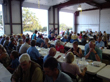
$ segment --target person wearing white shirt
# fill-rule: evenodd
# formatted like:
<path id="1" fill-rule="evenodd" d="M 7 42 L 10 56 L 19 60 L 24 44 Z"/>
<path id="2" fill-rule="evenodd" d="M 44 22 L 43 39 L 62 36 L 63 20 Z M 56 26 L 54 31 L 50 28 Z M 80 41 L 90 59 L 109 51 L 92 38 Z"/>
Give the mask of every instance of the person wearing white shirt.
<path id="1" fill-rule="evenodd" d="M 19 48 L 19 53 L 22 54 L 27 52 L 27 50 L 30 46 L 29 43 L 30 45 L 30 40 L 31 39 L 27 38 L 25 43 L 21 45 L 20 50 Z"/>

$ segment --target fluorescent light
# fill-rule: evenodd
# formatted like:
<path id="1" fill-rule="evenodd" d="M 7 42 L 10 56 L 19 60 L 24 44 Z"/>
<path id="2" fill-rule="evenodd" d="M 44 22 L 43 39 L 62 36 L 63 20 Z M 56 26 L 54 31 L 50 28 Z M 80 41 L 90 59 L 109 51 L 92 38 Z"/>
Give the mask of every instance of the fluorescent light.
<path id="1" fill-rule="evenodd" d="M 79 5 L 80 6 L 76 9 L 81 10 L 82 10 L 81 5 Z"/>

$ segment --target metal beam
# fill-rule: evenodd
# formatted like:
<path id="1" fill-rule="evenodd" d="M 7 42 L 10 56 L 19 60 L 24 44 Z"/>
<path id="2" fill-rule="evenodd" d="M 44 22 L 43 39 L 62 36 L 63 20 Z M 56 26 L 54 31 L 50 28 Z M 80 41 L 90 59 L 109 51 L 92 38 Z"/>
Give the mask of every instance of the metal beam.
<path id="1" fill-rule="evenodd" d="M 101 8 L 101 5 L 93 1 L 89 2 L 86 2 L 87 4 L 98 7 L 99 8 Z"/>
<path id="2" fill-rule="evenodd" d="M 57 5 L 53 6 L 59 8 L 60 9 L 64 7 L 65 7 L 77 4 L 87 2 L 94 1 L 92 0 L 72 0 L 68 1 L 68 2 Z"/>

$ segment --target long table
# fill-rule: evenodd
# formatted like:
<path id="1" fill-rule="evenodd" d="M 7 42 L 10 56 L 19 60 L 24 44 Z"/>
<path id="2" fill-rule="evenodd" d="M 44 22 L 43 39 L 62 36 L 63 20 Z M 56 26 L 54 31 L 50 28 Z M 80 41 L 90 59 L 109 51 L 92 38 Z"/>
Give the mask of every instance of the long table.
<path id="1" fill-rule="evenodd" d="M 110 49 L 103 49 L 102 52 L 102 54 L 105 54 L 110 55 Z M 68 42 L 65 46 L 65 47 L 72 48 L 73 47 L 72 43 Z M 78 45 L 78 47 L 79 47 L 84 51 L 85 50 L 85 46 L 82 45 Z M 50 44 L 54 45 L 56 43 L 54 41 L 50 41 Z M 64 42 L 63 43 L 64 45 Z"/>
<path id="2" fill-rule="evenodd" d="M 11 80 L 11 73 L 3 66 L 4 65 L 0 63 L 0 82 L 11 82 L 10 78 Z"/>
<path id="3" fill-rule="evenodd" d="M 105 67 L 97 73 L 97 76 L 104 79 L 108 80 L 108 82 L 110 82 L 110 65 L 108 65 Z"/>
<path id="4" fill-rule="evenodd" d="M 93 75 L 97 74 L 97 72 L 103 68 L 106 64 L 105 63 L 101 63 L 100 67 L 97 67 L 92 65 L 88 63 L 87 67 L 87 71 L 88 73 Z M 49 47 L 48 49 L 37 47 L 36 47 L 41 55 L 44 56 L 48 54 L 49 50 Z M 61 53 L 57 51 L 57 52 L 54 58 L 56 58 L 60 55 L 62 56 L 57 60 L 60 62 L 64 62 L 65 61 L 64 58 L 65 54 L 63 53 Z M 79 58 L 75 59 L 76 60 L 72 63 L 76 63 L 77 65 L 77 59 Z M 81 60 L 80 58 L 79 60 Z"/>

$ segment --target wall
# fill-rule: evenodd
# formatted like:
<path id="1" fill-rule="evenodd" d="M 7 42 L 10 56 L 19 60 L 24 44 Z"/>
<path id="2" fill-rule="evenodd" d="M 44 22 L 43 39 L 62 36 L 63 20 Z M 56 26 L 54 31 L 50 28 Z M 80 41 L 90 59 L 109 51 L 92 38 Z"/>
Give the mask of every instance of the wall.
<path id="1" fill-rule="evenodd" d="M 77 32 L 79 32 L 85 30 L 85 31 L 90 28 L 91 28 L 93 32 L 96 31 L 103 31 L 101 32 L 106 31 L 109 35 L 110 33 L 110 9 L 103 9 L 101 10 L 97 10 L 87 11 L 81 12 L 79 16 L 78 15 L 77 28 Z"/>
<path id="2" fill-rule="evenodd" d="M 109 35 L 110 33 L 110 9 L 103 9 L 102 11 L 101 9 L 101 13 L 100 24 L 100 31 L 106 31 Z"/>
<path id="3" fill-rule="evenodd" d="M 77 28 L 77 32 L 79 33 L 81 31 L 86 31 L 90 29 L 93 31 L 99 31 L 99 10 L 91 10 L 93 11 L 88 11 L 80 12 L 79 17 L 78 15 Z"/>

